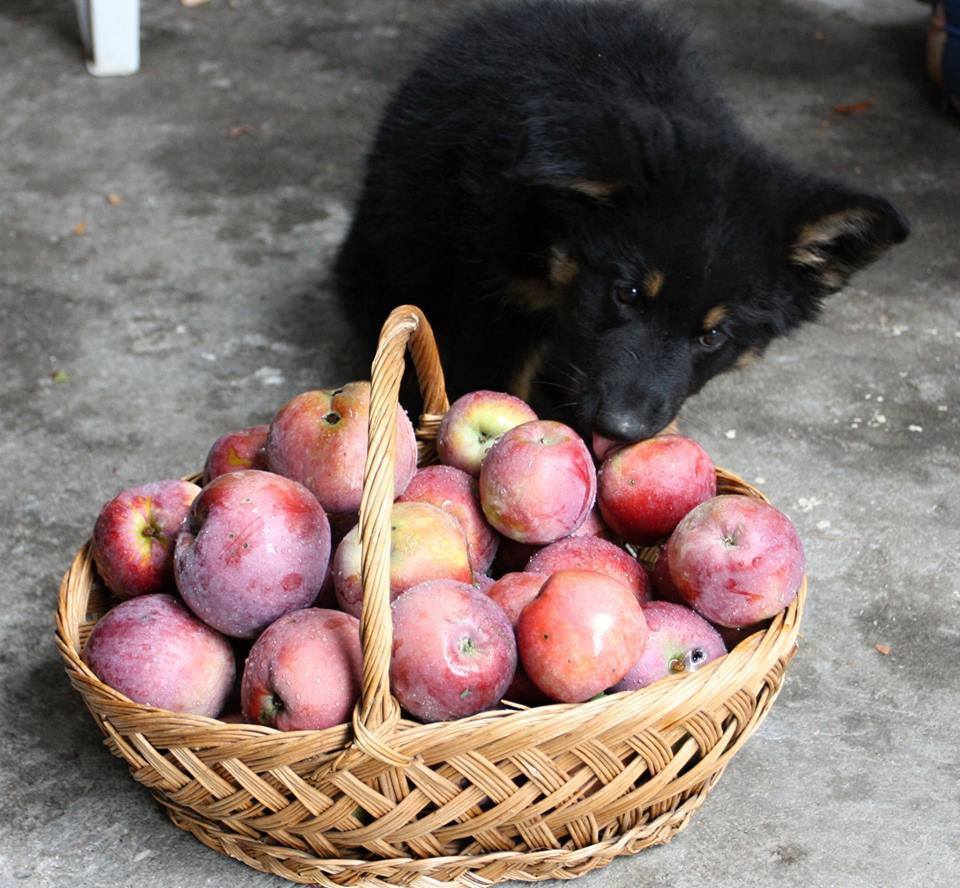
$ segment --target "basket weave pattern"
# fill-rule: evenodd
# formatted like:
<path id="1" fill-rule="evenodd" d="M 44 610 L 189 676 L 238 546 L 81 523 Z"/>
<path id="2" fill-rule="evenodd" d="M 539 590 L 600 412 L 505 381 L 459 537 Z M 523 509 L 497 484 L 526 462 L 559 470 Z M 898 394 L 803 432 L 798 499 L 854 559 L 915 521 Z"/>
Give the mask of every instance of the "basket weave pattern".
<path id="1" fill-rule="evenodd" d="M 387 319 L 373 366 L 369 446 L 361 511 L 362 573 L 365 593 L 361 625 L 364 665 L 362 693 L 351 724 L 320 731 L 287 732 L 169 712 L 134 703 L 97 679 L 79 657 L 95 622 L 112 604 L 94 574 L 89 543 L 77 554 L 60 587 L 56 639 L 71 682 L 83 698 L 113 754 L 126 760 L 135 779 L 149 788 L 177 826 L 191 832 L 206 845 L 256 868 L 299 883 L 331 886 L 480 885 L 511 879 L 571 878 L 649 846 L 669 841 L 685 824 L 772 705 L 793 652 L 807 587 L 763 630 L 695 673 L 673 676 L 643 690 L 616 694 L 582 704 L 496 710 L 453 722 L 424 725 L 404 719 L 390 691 L 389 514 L 392 503 L 395 410 L 407 347 L 413 356 L 426 406 L 419 430 L 421 464 L 431 461 L 438 423 L 448 406 L 432 331 L 419 309 L 402 305 Z M 765 498 L 754 487 L 719 469 L 718 490 Z"/>

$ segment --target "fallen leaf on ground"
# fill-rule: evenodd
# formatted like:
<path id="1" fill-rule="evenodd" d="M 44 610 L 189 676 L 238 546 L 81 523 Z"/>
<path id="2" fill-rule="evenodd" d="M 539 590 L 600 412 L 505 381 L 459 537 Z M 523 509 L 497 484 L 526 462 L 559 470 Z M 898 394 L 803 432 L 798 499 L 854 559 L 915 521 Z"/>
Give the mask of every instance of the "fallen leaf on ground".
<path id="1" fill-rule="evenodd" d="M 252 125 L 243 124 L 245 125 L 234 126 L 230 128 L 229 133 L 230 136 L 235 138 L 243 135 L 247 135 L 252 133 L 254 129 Z"/>
<path id="2" fill-rule="evenodd" d="M 866 99 L 858 102 L 843 104 L 844 103 L 833 105 L 833 112 L 841 114 L 857 114 L 865 112 L 874 106 L 875 99 Z"/>
<path id="3" fill-rule="evenodd" d="M 886 644 L 878 643 L 874 645 L 874 649 L 880 654 L 886 656 L 892 652 L 892 648 Z"/>
<path id="4" fill-rule="evenodd" d="M 120 194 L 116 193 L 109 193 L 106 197 L 107 203 L 112 206 L 117 206 L 123 203 L 123 198 Z"/>
<path id="5" fill-rule="evenodd" d="M 87 228 L 87 223 L 84 221 L 79 221 L 72 229 L 72 234 L 78 236 L 82 236 L 86 234 Z"/>
<path id="6" fill-rule="evenodd" d="M 51 378 L 54 383 L 63 383 L 69 381 L 69 376 L 67 372 L 63 370 L 57 370 L 51 373 Z"/>

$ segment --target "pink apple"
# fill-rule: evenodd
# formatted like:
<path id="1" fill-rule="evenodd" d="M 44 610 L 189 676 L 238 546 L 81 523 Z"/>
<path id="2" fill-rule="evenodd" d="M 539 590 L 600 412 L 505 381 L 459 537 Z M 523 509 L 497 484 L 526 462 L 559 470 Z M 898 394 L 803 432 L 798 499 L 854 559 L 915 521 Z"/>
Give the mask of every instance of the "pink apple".
<path id="1" fill-rule="evenodd" d="M 538 418 L 535 412 L 522 400 L 506 393 L 482 390 L 469 393 L 457 399 L 445 415 L 438 432 L 437 443 L 438 457 L 442 463 L 458 468 L 475 477 L 479 474 L 481 464 L 488 451 L 504 433 L 518 425 Z"/>
<path id="2" fill-rule="evenodd" d="M 697 442 L 679 435 L 663 435 L 633 444 L 616 451 L 604 462 L 599 472 L 598 503 L 604 520 L 617 535 L 634 544 L 647 545 L 667 536 L 687 512 L 716 493 L 715 469 L 709 456 Z"/>
<path id="3" fill-rule="evenodd" d="M 244 668 L 241 695 L 244 714 L 248 721 L 271 726 L 283 731 L 318 730 L 348 722 L 360 694 L 362 678 L 362 656 L 358 619 L 338 611 L 316 608 L 308 608 L 286 614 L 270 625 L 260 636 L 252 647 Z"/>
<path id="4" fill-rule="evenodd" d="M 474 574 L 471 585 L 472 585 L 484 594 L 488 594 L 490 590 L 496 582 L 494 578 L 485 574 Z"/>
<path id="5" fill-rule="evenodd" d="M 271 424 L 266 446 L 269 466 L 271 470 L 301 483 L 314 493 L 327 513 L 357 513 L 359 509 L 367 447 L 370 383 L 352 382 L 338 389 L 311 391 L 298 395 L 281 408 Z M 398 405 L 396 421 L 396 456 L 394 472 L 394 497 L 400 496 L 416 471 L 417 451 L 414 429 L 405 412 Z"/>
<path id="6" fill-rule="evenodd" d="M 723 495 L 712 498 L 694 509 L 680 522 L 667 544 L 670 575 L 684 602 L 715 624 L 732 627 L 746 626 L 773 616 L 789 603 L 796 594 L 803 578 L 804 552 L 796 529 L 787 517 L 773 506 L 751 497 L 740 495 Z"/>
<path id="7" fill-rule="evenodd" d="M 216 439 L 207 456 L 203 473 L 203 485 L 207 484 L 215 478 L 228 472 L 249 469 L 268 470 L 265 446 L 269 425 L 257 425 L 223 435 Z"/>
<path id="8" fill-rule="evenodd" d="M 489 569 L 496 553 L 499 537 L 487 523 L 480 505 L 477 481 L 471 475 L 450 466 L 434 465 L 418 470 L 398 502 L 425 502 L 440 508 L 454 517 L 460 524 L 466 537 L 471 566 L 476 575 L 485 574 Z"/>
<path id="9" fill-rule="evenodd" d="M 526 572 L 551 575 L 562 570 L 588 570 L 607 575 L 619 581 L 633 591 L 640 604 L 650 599 L 649 582 L 645 571 L 638 561 L 623 549 L 608 541 L 594 537 L 582 537 L 572 536 L 560 540 L 542 549 L 532 557 L 525 568 Z"/>
<path id="10" fill-rule="evenodd" d="M 489 522 L 504 535 L 519 542 L 546 544 L 571 534 L 583 523 L 595 503 L 597 487 L 596 473 L 589 452 L 580 436 L 568 426 L 552 421 L 534 421 L 522 424 L 506 432 L 490 450 L 481 467 L 479 488 L 482 507 Z"/>
<path id="11" fill-rule="evenodd" d="M 393 642 L 390 672 L 391 689 L 403 707 L 415 717 L 427 723 L 465 717 L 497 706 L 513 677 L 517 662 L 516 643 L 510 623 L 502 608 L 486 595 L 469 585 L 451 580 L 433 580 L 409 589 L 393 603 Z"/>
<path id="12" fill-rule="evenodd" d="M 428 503 L 412 502 L 394 503 L 391 513 L 390 585 L 392 600 L 411 587 L 429 580 L 445 578 L 470 583 L 473 579 L 466 539 L 460 524 L 452 515 Z M 337 600 L 343 610 L 357 617 L 361 614 L 363 594 L 361 575 L 361 553 L 359 524 L 343 540 L 338 547 L 333 560 L 333 574 Z"/>
<path id="13" fill-rule="evenodd" d="M 522 665 L 533 683 L 551 699 L 573 703 L 588 700 L 619 682 L 642 654 L 648 633 L 642 609 L 633 592 L 621 583 L 605 575 L 589 571 L 573 570 L 556 573 L 547 580 L 537 597 L 521 612 L 517 627 L 517 642 Z"/>
<path id="14" fill-rule="evenodd" d="M 233 650 L 227 639 L 195 617 L 174 596 L 166 594 L 146 594 L 121 603 L 107 612 L 96 624 L 83 650 L 83 659 L 100 680 L 135 702 L 173 711 L 215 717 L 221 712 L 234 683 L 235 665 Z"/>
<path id="15" fill-rule="evenodd" d="M 185 602 L 203 621 L 226 634 L 241 638 L 251 638 L 286 612 L 305 608 L 317 597 L 325 578 L 330 556 L 330 531 L 328 521 L 316 498 L 303 486 L 283 476 L 257 470 L 246 470 L 224 474 L 210 483 L 193 502 L 188 521 L 175 542 L 175 580 Z"/>
<path id="16" fill-rule="evenodd" d="M 92 554 L 101 578 L 109 590 L 121 600 L 140 595 L 174 590 L 173 563 L 174 539 L 200 489 L 197 485 L 182 480 L 162 480 L 124 490 L 103 506 L 95 525 L 92 546 Z"/>
<path id="17" fill-rule="evenodd" d="M 661 601 L 653 601 L 642 605 L 649 633 L 643 652 L 621 681 L 614 686 L 613 691 L 636 690 L 671 674 L 693 671 L 727 652 L 719 632 L 699 615 L 685 606 Z"/>
<path id="18" fill-rule="evenodd" d="M 594 506 L 580 526 L 574 530 L 571 536 L 576 537 L 597 537 L 603 539 L 611 539 L 613 535 L 610 530 L 603 521 L 598 507 Z"/>
<path id="19" fill-rule="evenodd" d="M 535 599 L 548 577 L 535 573 L 508 573 L 495 582 L 487 592 L 488 596 L 503 608 L 515 632 L 520 614 L 527 605 Z M 504 696 L 508 700 L 530 706 L 548 702 L 548 698 L 533 683 L 527 675 L 522 665 L 518 663 L 515 675 Z"/>

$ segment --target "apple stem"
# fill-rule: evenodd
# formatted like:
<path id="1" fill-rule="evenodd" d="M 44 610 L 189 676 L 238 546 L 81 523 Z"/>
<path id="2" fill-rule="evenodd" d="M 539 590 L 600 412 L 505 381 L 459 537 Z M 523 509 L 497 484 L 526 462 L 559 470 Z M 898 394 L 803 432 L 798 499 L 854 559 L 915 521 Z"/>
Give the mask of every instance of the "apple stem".
<path id="1" fill-rule="evenodd" d="M 738 526 L 731 531 L 725 531 L 722 541 L 726 547 L 735 547 L 743 533 L 743 529 Z"/>
<path id="2" fill-rule="evenodd" d="M 683 673 L 686 669 L 683 659 L 676 657 L 669 662 L 669 668 L 672 673 Z"/>
<path id="3" fill-rule="evenodd" d="M 268 726 L 272 725 L 277 715 L 284 710 L 283 700 L 277 694 L 269 694 L 264 700 L 259 713 L 259 720 L 261 724 Z"/>

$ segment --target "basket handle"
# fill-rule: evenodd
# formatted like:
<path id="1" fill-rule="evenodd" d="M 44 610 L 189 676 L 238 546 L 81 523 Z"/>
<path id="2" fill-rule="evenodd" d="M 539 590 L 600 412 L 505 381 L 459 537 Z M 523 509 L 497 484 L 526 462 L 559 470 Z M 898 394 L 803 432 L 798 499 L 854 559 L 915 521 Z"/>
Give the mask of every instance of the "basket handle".
<path id="1" fill-rule="evenodd" d="M 390 604 L 390 526 L 394 489 L 396 422 L 400 386 L 405 366 L 405 351 L 409 346 L 424 403 L 420 432 L 423 437 L 423 426 L 436 423 L 449 406 L 435 340 L 430 324 L 420 309 L 409 304 L 393 309 L 383 326 L 372 366 L 368 430 L 368 445 L 359 520 L 361 544 L 361 573 L 363 597 L 360 625 L 363 665 L 361 697 L 352 717 L 356 742 L 378 758 L 398 766 L 407 760 L 382 743 L 399 718 L 400 708 L 390 692 L 389 676 L 392 642 L 392 622 Z"/>

